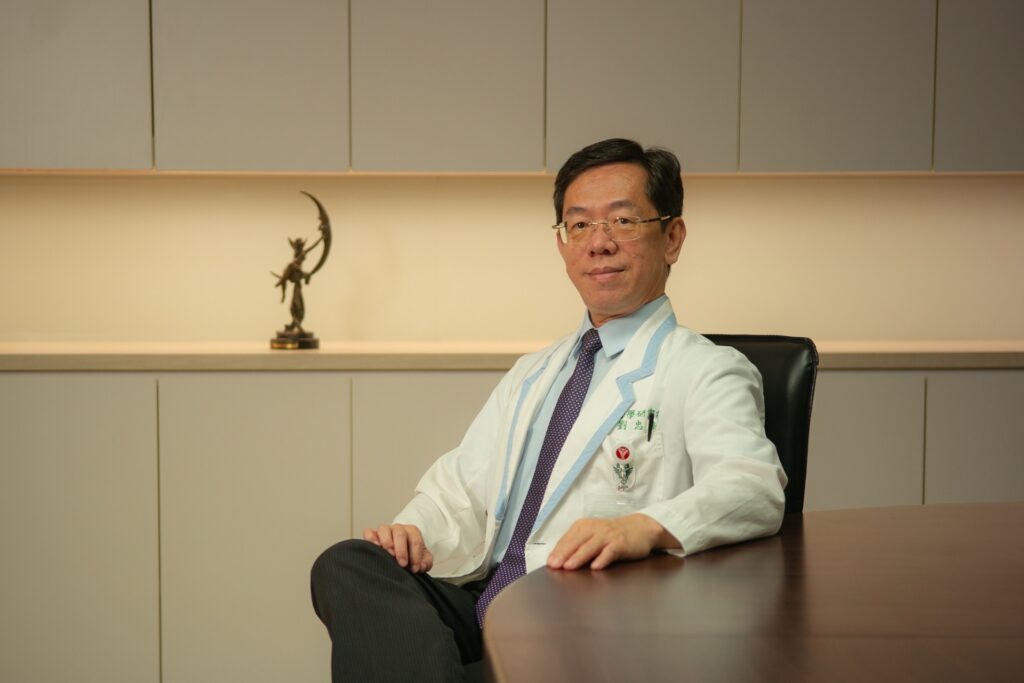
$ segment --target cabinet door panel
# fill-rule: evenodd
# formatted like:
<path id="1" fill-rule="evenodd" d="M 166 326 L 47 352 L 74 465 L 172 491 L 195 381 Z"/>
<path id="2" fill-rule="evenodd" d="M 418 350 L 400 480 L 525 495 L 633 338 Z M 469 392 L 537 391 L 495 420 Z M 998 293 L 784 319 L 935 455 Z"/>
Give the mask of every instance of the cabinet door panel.
<path id="1" fill-rule="evenodd" d="M 95 681 L 133 683 L 159 681 L 159 592 L 158 579 L 156 383 L 151 379 L 134 375 L 0 373 L 0 606 L 0 681 Z"/>
<path id="2" fill-rule="evenodd" d="M 153 0 L 153 40 L 156 167 L 166 170 L 265 171 L 335 171 L 348 169 L 348 17 L 346 3 L 329 0 L 293 0 L 287 3 L 243 0 Z"/>
<path id="3" fill-rule="evenodd" d="M 1024 500 L 1024 371 L 1002 371 L 952 371 L 930 374 L 928 378 L 928 419 L 927 424 L 926 503 L 947 503 Z"/>
<path id="4" fill-rule="evenodd" d="M 412 497 L 417 483 L 428 467 L 440 456 L 458 445 L 471 422 L 484 405 L 490 393 L 500 380 L 502 372 L 403 372 L 358 374 L 353 379 L 353 439 L 354 451 L 353 474 L 353 531 L 358 536 L 363 528 L 389 522 Z"/>
<path id="5" fill-rule="evenodd" d="M 923 374 L 903 372 L 823 372 L 819 373 L 815 394 L 811 428 L 805 501 L 805 511 L 922 503 L 925 383 Z"/>
<path id="6" fill-rule="evenodd" d="M 935 123 L 935 169 L 941 171 L 1024 170 L 1024 137 L 1021 133 L 1021 123 L 1024 119 L 1024 90 L 1021 79 L 1024 67 L 1024 4 L 1017 0 L 942 0 L 938 18 Z"/>
<path id="7" fill-rule="evenodd" d="M 817 0 L 751 0 L 743 4 L 742 88 L 741 95 L 740 171 L 837 171 L 926 170 L 931 168 L 935 27 L 935 0 L 824 2 Z"/>
<path id="8" fill-rule="evenodd" d="M 573 152 L 587 144 L 611 137 L 633 138 L 644 145 L 664 146 L 678 154 L 685 172 L 734 171 L 737 166 L 740 1 L 736 0 L 678 0 L 674 2 L 599 0 L 550 0 L 548 4 L 547 167 L 553 174 Z"/>
<path id="9" fill-rule="evenodd" d="M 4 0 L 0 14 L 0 168 L 147 169 L 152 166 L 152 134 L 149 33 L 149 4 L 147 0 L 47 0 Z"/>
<path id="10" fill-rule="evenodd" d="M 323 681 L 329 678 L 329 641 L 309 602 L 309 570 L 319 552 L 349 535 L 349 386 L 347 377 L 333 374 L 274 373 L 256 374 L 211 373 L 167 376 L 160 379 L 161 509 L 164 683 L 200 681 Z"/>
<path id="11" fill-rule="evenodd" d="M 387 2 L 352 0 L 352 167 L 358 171 L 539 171 L 543 169 L 543 145 L 544 3 L 540 0 L 522 0 L 515 2 L 480 2 L 476 0 L 395 0 Z"/>

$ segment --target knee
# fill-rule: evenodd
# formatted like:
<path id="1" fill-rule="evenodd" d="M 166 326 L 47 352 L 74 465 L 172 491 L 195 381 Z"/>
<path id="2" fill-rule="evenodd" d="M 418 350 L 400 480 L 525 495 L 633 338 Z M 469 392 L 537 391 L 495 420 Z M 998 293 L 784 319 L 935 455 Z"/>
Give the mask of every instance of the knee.
<path id="1" fill-rule="evenodd" d="M 311 582 L 314 587 L 326 580 L 334 580 L 338 577 L 339 573 L 343 574 L 354 568 L 364 565 L 368 562 L 377 562 L 382 554 L 390 558 L 386 551 L 371 542 L 360 539 L 349 539 L 335 544 L 321 553 L 312 566 L 311 575 Z"/>

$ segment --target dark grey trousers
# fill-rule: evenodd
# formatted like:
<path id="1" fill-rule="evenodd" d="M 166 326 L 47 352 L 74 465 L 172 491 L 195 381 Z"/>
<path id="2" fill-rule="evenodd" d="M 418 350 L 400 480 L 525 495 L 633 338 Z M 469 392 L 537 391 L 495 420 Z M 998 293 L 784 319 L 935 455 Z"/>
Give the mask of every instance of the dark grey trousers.
<path id="1" fill-rule="evenodd" d="M 392 556 L 374 544 L 361 540 L 347 540 L 330 547 L 315 562 L 310 576 L 314 610 L 327 628 L 332 641 L 332 680 L 336 683 L 344 682 L 467 681 L 464 665 L 482 659 L 482 639 L 473 608 L 487 581 L 482 581 L 460 587 L 422 574 L 413 574 L 400 566 Z M 482 671 L 477 665 L 470 677 L 479 676 Z"/>

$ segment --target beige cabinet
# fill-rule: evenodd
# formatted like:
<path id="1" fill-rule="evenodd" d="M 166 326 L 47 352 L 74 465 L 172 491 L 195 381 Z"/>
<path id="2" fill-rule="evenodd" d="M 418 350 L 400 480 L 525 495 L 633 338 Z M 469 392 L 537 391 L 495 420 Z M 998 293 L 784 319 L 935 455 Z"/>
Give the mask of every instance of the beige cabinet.
<path id="1" fill-rule="evenodd" d="M 1024 89 L 1021 75 L 1024 69 L 1024 4 L 1017 0 L 942 0 L 938 18 L 935 121 L 935 169 L 942 171 L 1024 171 L 1024 136 L 1021 132 L 1021 123 L 1024 119 Z"/>
<path id="2" fill-rule="evenodd" d="M 355 374 L 353 378 L 353 480 L 358 483 L 353 488 L 353 535 L 360 536 L 363 529 L 391 521 L 397 513 L 412 497 L 416 484 L 429 466 L 440 456 L 458 445 L 467 429 L 502 376 L 501 372 L 479 371 L 458 372 L 372 372 Z"/>
<path id="3" fill-rule="evenodd" d="M 643 144 L 664 146 L 679 154 L 685 172 L 733 171 L 737 169 L 740 0 L 679 0 L 674 2 L 603 0 L 549 0 L 547 40 L 547 169 L 555 173 L 571 153 L 585 145 L 609 137 L 633 138 Z"/>
<path id="4" fill-rule="evenodd" d="M 329 641 L 310 604 L 309 569 L 319 552 L 350 533 L 350 388 L 347 376 L 336 373 L 184 373 L 160 377 L 160 519 L 163 662 L 163 683 L 188 683 L 194 681 L 326 681 L 329 677 Z"/>
<path id="5" fill-rule="evenodd" d="M 30 0 L 5 0 L 0 7 L 0 168 L 119 169 L 146 169 L 152 166 L 149 49 L 149 4 L 147 0 L 51 0 L 43 3 Z"/>
<path id="6" fill-rule="evenodd" d="M 927 455 L 925 489 L 927 503 L 947 503 L 1024 500 L 1024 371 L 968 371 L 936 373 L 928 377 Z"/>
<path id="7" fill-rule="evenodd" d="M 343 171 L 349 168 L 348 133 L 348 4 L 331 0 L 292 0 L 286 3 L 252 2 L 245 0 L 153 0 L 153 43 L 155 166 L 162 170 L 264 171 Z"/>
<path id="8" fill-rule="evenodd" d="M 1014 0 L 944 0 L 939 12 L 935 0 L 820 2 L 813 0 L 636 0 L 527 0 L 511 3 L 440 0 L 249 2 L 245 0 L 97 0 L 93 2 L 8 0 L 0 25 L 0 168 L 131 169 L 238 171 L 554 172 L 578 147 L 606 137 L 629 137 L 679 152 L 686 172 L 978 171 L 1024 170 L 1024 136 L 1018 134 L 1024 103 L 1018 75 L 1024 66 L 1024 7 Z"/>
<path id="9" fill-rule="evenodd" d="M 1020 418 L 1024 411 L 1024 370 L 937 370 L 924 372 L 898 371 L 820 371 L 813 408 L 805 503 L 806 511 L 870 506 L 1024 500 L 1024 429 Z"/>
<path id="10" fill-rule="evenodd" d="M 820 371 L 816 385 L 811 426 L 804 510 L 808 511 L 876 506 L 918 504 L 923 502 L 925 393 L 925 374 L 917 372 L 889 371 Z"/>
<path id="11" fill-rule="evenodd" d="M 102 681 L 106 683 L 155 683 L 160 680 L 156 385 L 154 379 L 132 374 L 49 373 L 0 374 L 0 627 L 0 681 Z"/>
<path id="12" fill-rule="evenodd" d="M 544 1 L 538 0 L 503 2 L 468 0 L 395 0 L 388 2 L 351 0 L 352 42 L 352 169 L 358 171 L 541 171 L 544 166 Z"/>
<path id="13" fill-rule="evenodd" d="M 308 572 L 316 556 L 328 546 L 392 518 L 409 499 L 420 476 L 437 457 L 456 446 L 504 373 L 497 371 L 268 371 L 264 372 L 88 373 L 0 373 L 0 622 L 0 681 L 68 680 L 184 683 L 194 681 L 327 681 L 330 643 L 310 604 Z M 1024 403 L 1024 370 L 844 371 L 820 371 L 812 419 L 805 510 L 997 500 L 1024 500 L 1024 437 L 1020 417 Z"/>
<path id="14" fill-rule="evenodd" d="M 825 2 L 818 0 L 760 0 L 743 3 L 742 76 L 740 115 L 740 171 L 923 171 L 931 168 L 936 3 L 932 0 Z"/>

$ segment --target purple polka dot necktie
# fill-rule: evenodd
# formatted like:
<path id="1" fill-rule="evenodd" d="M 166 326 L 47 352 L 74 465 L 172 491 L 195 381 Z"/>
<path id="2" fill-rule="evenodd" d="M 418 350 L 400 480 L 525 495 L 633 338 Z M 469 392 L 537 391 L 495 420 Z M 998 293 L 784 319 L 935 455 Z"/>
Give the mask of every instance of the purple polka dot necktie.
<path id="1" fill-rule="evenodd" d="M 525 545 L 534 525 L 552 470 L 568 434 L 576 420 L 588 390 L 594 369 L 594 354 L 602 346 L 597 330 L 592 328 L 584 334 L 576 366 L 560 395 L 553 411 L 529 488 L 506 552 L 497 570 L 476 603 L 477 622 L 482 626 L 485 612 L 493 599 L 500 591 L 525 574 Z"/>

